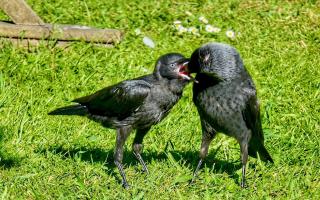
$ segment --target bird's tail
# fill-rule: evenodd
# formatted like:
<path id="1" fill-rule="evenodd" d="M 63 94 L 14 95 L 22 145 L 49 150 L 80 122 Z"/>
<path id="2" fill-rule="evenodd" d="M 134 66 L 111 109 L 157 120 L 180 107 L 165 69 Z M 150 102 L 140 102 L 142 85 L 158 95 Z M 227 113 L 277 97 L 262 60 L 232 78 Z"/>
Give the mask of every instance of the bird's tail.
<path id="1" fill-rule="evenodd" d="M 274 163 L 274 162 L 271 156 L 267 150 L 264 146 L 263 141 L 259 140 L 253 138 L 253 139 L 250 140 L 249 145 L 248 152 L 250 156 L 257 158 L 257 153 L 258 153 L 261 160 L 265 162 L 270 161 L 268 162 Z"/>
<path id="2" fill-rule="evenodd" d="M 274 163 L 273 159 L 272 158 L 267 150 L 264 145 L 264 138 L 262 126 L 261 122 L 261 118 L 259 108 L 257 109 L 259 110 L 251 111 L 253 110 L 249 111 L 252 113 L 255 112 L 256 114 L 255 120 L 250 120 L 254 123 L 253 124 L 249 124 L 251 128 L 252 132 L 252 136 L 249 142 L 248 150 L 248 154 L 253 157 L 257 158 L 257 153 L 258 153 L 261 160 L 265 162 L 270 161 L 268 162 Z"/>
<path id="3" fill-rule="evenodd" d="M 60 108 L 59 108 L 48 113 L 48 115 L 78 115 L 82 116 L 87 114 L 88 112 L 88 110 L 86 106 L 80 105 L 70 105 L 72 106 L 68 106 Z"/>
<path id="4" fill-rule="evenodd" d="M 264 146 L 261 146 L 259 150 L 258 151 L 260 159 L 265 162 L 270 161 L 268 162 L 274 163 L 274 162 L 271 156 L 267 150 Z"/>

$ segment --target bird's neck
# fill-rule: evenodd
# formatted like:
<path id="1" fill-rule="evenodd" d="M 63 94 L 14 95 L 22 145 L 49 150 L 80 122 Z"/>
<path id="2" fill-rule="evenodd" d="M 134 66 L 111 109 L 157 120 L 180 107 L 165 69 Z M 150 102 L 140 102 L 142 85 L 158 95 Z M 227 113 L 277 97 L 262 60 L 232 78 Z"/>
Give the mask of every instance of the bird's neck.
<path id="1" fill-rule="evenodd" d="M 185 86 L 188 84 L 188 81 L 179 79 L 170 79 L 172 80 L 167 80 L 168 82 L 168 86 L 170 91 L 175 94 L 181 95 Z"/>
<path id="2" fill-rule="evenodd" d="M 203 87 L 208 87 L 219 84 L 220 83 L 224 82 L 224 80 L 222 80 L 210 75 L 211 74 L 199 73 L 198 73 L 195 78 L 199 83 L 194 83 Z"/>
<path id="3" fill-rule="evenodd" d="M 187 85 L 189 81 L 181 79 L 171 79 L 165 78 L 156 73 L 154 73 L 154 75 L 155 79 L 165 87 L 167 87 L 172 93 L 176 94 L 181 95 L 185 86 Z"/>

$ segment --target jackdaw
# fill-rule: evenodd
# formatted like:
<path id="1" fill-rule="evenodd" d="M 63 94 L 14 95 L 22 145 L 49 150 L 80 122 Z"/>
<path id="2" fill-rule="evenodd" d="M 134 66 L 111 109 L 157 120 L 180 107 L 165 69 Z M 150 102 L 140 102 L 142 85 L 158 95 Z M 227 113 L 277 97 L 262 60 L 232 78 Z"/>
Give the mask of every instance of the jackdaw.
<path id="1" fill-rule="evenodd" d="M 112 128 L 117 130 L 116 145 L 114 155 L 114 162 L 118 169 L 122 177 L 122 183 L 125 188 L 129 187 L 122 165 L 124 145 L 127 138 L 133 129 L 136 129 L 136 133 L 132 147 L 134 154 L 141 164 L 144 172 L 148 173 L 147 167 L 141 156 L 143 146 L 142 143 L 144 137 L 152 126 L 156 124 L 166 117 L 171 109 L 178 101 L 181 97 L 184 88 L 192 78 L 188 71 L 187 65 L 189 60 L 182 55 L 177 53 L 169 53 L 160 57 L 156 63 L 155 68 L 153 73 L 130 80 L 126 80 L 98 91 L 93 94 L 73 100 L 77 104 L 65 107 L 59 108 L 47 114 L 50 115 L 75 115 L 86 116 L 90 119 L 100 122 L 105 128 Z"/>
<path id="2" fill-rule="evenodd" d="M 234 137 L 240 145 L 242 168 L 242 174 L 241 187 L 245 187 L 245 181 L 246 165 L 248 158 L 248 154 L 253 157 L 257 157 L 258 153 L 261 160 L 273 162 L 271 157 L 264 145 L 264 138 L 261 123 L 259 104 L 254 83 L 246 69 L 240 56 L 236 49 L 228 45 L 219 43 L 208 43 L 195 50 L 192 55 L 189 65 L 189 69 L 191 73 L 197 73 L 195 79 L 200 82 L 193 85 L 193 101 L 197 108 L 200 117 L 202 130 L 202 140 L 200 152 L 200 160 L 194 173 L 193 182 L 204 159 L 208 153 L 209 144 L 218 132 L 222 132 L 229 136 Z"/>

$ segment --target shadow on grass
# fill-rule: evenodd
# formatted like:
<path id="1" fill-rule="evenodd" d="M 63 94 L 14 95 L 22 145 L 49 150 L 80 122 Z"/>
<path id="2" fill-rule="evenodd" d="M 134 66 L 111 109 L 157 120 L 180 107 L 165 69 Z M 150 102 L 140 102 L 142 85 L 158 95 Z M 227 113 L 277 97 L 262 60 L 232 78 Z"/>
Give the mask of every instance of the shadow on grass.
<path id="1" fill-rule="evenodd" d="M 18 159 L 12 158 L 8 158 L 5 156 L 0 152 L 0 168 L 7 169 L 14 167 L 14 166 L 18 166 L 19 162 Z"/>
<path id="2" fill-rule="evenodd" d="M 108 150 L 98 149 L 100 148 L 89 149 L 82 147 L 74 149 L 66 149 L 61 146 L 56 146 L 36 151 L 36 153 L 40 153 L 45 154 L 48 152 L 61 155 L 63 159 L 79 159 L 82 161 L 92 163 L 101 163 L 111 170 L 105 170 L 108 174 L 115 177 L 120 183 L 121 180 L 115 165 L 113 161 L 113 149 Z M 142 156 L 144 160 L 147 164 L 154 160 L 160 161 L 167 161 L 169 152 L 176 161 L 183 164 L 186 167 L 192 167 L 192 170 L 194 170 L 199 162 L 198 151 L 191 151 L 169 150 L 161 151 L 163 152 L 151 151 L 150 150 L 143 152 Z M 230 178 L 234 179 L 235 183 L 239 184 L 239 176 L 235 172 L 241 168 L 241 165 L 239 161 L 233 162 L 229 162 L 224 160 L 220 160 L 214 159 L 219 149 L 210 153 L 204 163 L 202 167 L 207 166 L 214 166 L 213 173 L 227 173 L 230 177 Z M 124 153 L 123 164 L 126 166 L 134 165 L 141 168 L 140 164 L 131 151 L 125 150 Z"/>
<path id="3" fill-rule="evenodd" d="M 221 174 L 226 173 L 234 180 L 236 184 L 240 184 L 239 179 L 239 175 L 235 171 L 239 170 L 242 166 L 239 160 L 235 161 L 221 160 L 216 158 L 216 156 L 220 148 L 213 150 L 208 154 L 208 155 L 204 161 L 201 168 L 202 169 L 206 167 L 210 167 L 210 170 L 211 168 L 213 174 L 210 175 L 214 176 L 214 174 Z M 198 164 L 199 160 L 199 153 L 196 149 L 195 151 L 172 151 L 170 152 L 177 161 L 182 160 L 183 160 L 186 166 L 191 165 L 193 171 L 195 170 Z"/>
<path id="4" fill-rule="evenodd" d="M 6 153 L 7 151 L 3 148 L 4 132 L 5 132 L 4 127 L 0 127 L 0 168 L 4 169 L 8 169 L 19 165 L 20 159 L 15 157 L 13 157 L 11 156 Z"/>

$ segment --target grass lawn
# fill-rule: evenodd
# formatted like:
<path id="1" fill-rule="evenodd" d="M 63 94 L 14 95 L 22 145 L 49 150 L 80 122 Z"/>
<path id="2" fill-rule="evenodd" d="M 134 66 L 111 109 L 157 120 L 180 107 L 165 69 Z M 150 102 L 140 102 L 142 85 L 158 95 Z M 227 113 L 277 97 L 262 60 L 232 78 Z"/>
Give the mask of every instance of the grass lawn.
<path id="1" fill-rule="evenodd" d="M 65 49 L 54 47 L 42 47 L 26 49 L 16 48 L 4 43 L 0 50 L 0 198 L 5 199 L 236 199 L 240 198 L 259 199 L 320 199 L 320 63 L 320 2 L 315 0 L 303 1 L 190 1 L 113 1 L 90 0 L 85 1 L 71 0 L 26 0 L 44 21 L 52 23 L 88 25 L 103 28 L 117 28 L 126 32 L 123 41 L 111 49 L 78 42 Z M 224 42 L 236 46 L 256 84 L 261 105 L 266 146 L 275 161 L 274 165 L 263 163 L 253 158 L 249 159 L 247 179 L 249 189 L 240 189 L 239 184 L 241 176 L 240 151 L 236 141 L 221 134 L 211 143 L 210 152 L 195 184 L 187 185 L 197 164 L 201 137 L 199 118 L 192 102 L 192 84 L 188 85 L 182 98 L 165 120 L 153 127 L 145 139 L 144 157 L 150 170 L 150 175 L 141 174 L 141 167 L 132 154 L 131 149 L 132 137 L 127 141 L 124 162 L 128 180 L 133 188 L 126 190 L 119 184 L 120 176 L 113 162 L 113 152 L 116 134 L 114 130 L 104 128 L 98 124 L 85 118 L 68 116 L 48 116 L 47 112 L 64 105 L 69 105 L 70 100 L 85 95 L 112 84 L 152 72 L 156 59 L 166 52 L 180 52 L 189 57 L 198 46 L 210 41 Z M 178 34 L 173 25 L 174 20 L 180 20 L 185 27 L 193 26 L 200 29 L 199 35 L 188 33 Z M 222 29 L 218 34 L 205 32 L 205 25 L 197 19 L 201 16 L 206 17 L 211 24 Z M 142 43 L 143 35 L 152 38 L 156 45 L 153 49 Z M 236 38 L 232 40 L 226 37 L 226 30 L 236 31 Z M 0 20 L 8 20 L 7 16 L 0 12 Z M 139 36 L 134 32 L 138 27 L 142 31 Z"/>

